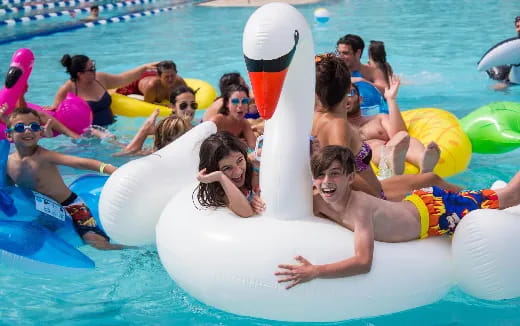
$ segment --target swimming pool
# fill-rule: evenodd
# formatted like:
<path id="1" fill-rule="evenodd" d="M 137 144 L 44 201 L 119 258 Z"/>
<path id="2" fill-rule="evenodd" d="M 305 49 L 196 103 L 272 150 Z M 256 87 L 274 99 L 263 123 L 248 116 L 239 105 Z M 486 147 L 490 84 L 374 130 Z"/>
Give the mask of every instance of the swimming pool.
<path id="1" fill-rule="evenodd" d="M 453 2 L 445 0 L 424 4 L 382 0 L 373 2 L 351 1 L 326 1 L 321 4 L 299 7 L 312 24 L 312 11 L 319 6 L 325 6 L 334 14 L 328 25 L 313 27 L 317 52 L 332 51 L 339 36 L 349 32 L 361 35 L 367 42 L 371 39 L 384 40 L 393 66 L 410 85 L 401 88 L 399 103 L 403 109 L 419 107 L 442 107 L 461 117 L 481 105 L 500 100 L 519 101 L 519 89 L 511 89 L 509 93 L 497 93 L 487 88 L 490 83 L 484 74 L 476 71 L 476 63 L 482 54 L 495 43 L 512 35 L 513 3 L 479 2 L 479 7 L 469 1 Z M 76 275 L 40 276 L 22 273 L 4 266 L 0 271 L 0 320 L 7 324 L 173 324 L 258 324 L 283 325 L 274 322 L 231 315 L 201 304 L 175 286 L 161 266 L 156 253 L 151 248 L 107 253 L 85 247 L 81 249 L 97 262 L 97 270 Z M 1 46 L 0 73 L 4 73 L 13 51 L 20 47 L 29 47 L 35 52 L 36 59 L 27 100 L 41 104 L 50 104 L 57 88 L 67 77 L 58 61 L 64 53 L 84 53 L 96 60 L 98 69 L 110 72 L 119 72 L 141 63 L 169 58 L 175 60 L 182 76 L 204 79 L 216 86 L 220 74 L 232 70 L 245 71 L 241 49 L 242 28 L 253 8 L 224 9 L 188 7 L 158 16 L 139 19 L 124 23 L 79 30 Z M 455 323 L 460 324 L 517 324 L 520 301 L 488 302 L 472 298 L 455 289 L 441 301 L 432 305 L 392 315 L 340 324 L 373 324 L 377 325 L 422 323 L 427 325 Z M 474 155 L 469 170 L 449 180 L 473 187 L 486 187 L 496 178 L 509 179 L 518 168 L 518 150 L 507 154 L 492 156 Z M 109 155 L 113 148 L 106 144 L 77 146 L 64 138 L 45 140 L 45 146 L 69 153 L 108 160 L 119 166 L 125 159 L 113 159 Z M 131 136 L 139 122 L 120 118 L 114 132 L 121 136 Z M 84 172 L 61 169 L 68 182 Z"/>

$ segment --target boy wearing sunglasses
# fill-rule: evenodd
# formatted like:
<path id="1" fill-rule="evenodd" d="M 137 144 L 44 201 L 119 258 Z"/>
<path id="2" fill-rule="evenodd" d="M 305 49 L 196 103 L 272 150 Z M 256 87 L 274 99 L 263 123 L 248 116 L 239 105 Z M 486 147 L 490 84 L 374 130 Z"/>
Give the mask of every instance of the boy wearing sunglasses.
<path id="1" fill-rule="evenodd" d="M 105 250 L 122 249 L 122 246 L 111 244 L 107 235 L 97 227 L 96 223 L 89 210 L 81 199 L 66 186 L 58 170 L 57 165 L 63 165 L 75 168 L 92 170 L 110 174 L 117 170 L 114 166 L 96 160 L 66 155 L 45 149 L 37 144 L 43 135 L 43 129 L 40 117 L 36 111 L 29 108 L 22 107 L 14 110 L 10 115 L 7 122 L 6 137 L 16 146 L 16 151 L 8 157 L 7 168 L 7 176 L 18 186 L 36 191 L 53 199 L 62 205 L 70 214 L 74 222 L 75 229 L 85 242 L 98 249 Z"/>

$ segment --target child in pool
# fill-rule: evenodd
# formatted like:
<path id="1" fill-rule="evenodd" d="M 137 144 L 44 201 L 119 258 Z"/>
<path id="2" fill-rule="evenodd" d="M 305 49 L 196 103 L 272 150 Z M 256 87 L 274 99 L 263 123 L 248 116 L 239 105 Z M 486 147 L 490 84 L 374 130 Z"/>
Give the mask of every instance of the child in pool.
<path id="1" fill-rule="evenodd" d="M 63 206 L 70 214 L 74 222 L 75 229 L 85 242 L 98 249 L 105 250 L 122 249 L 122 246 L 111 244 L 107 235 L 97 227 L 96 223 L 88 208 L 82 200 L 66 186 L 58 170 L 57 165 L 63 165 L 81 169 L 86 169 L 111 174 L 117 169 L 113 166 L 96 160 L 71 156 L 44 149 L 37 143 L 43 135 L 40 115 L 35 110 L 28 108 L 17 108 L 9 115 L 6 133 L 7 139 L 15 144 L 16 151 L 8 156 L 7 167 L 7 176 L 18 186 L 34 190 L 55 200 Z"/>
<path id="2" fill-rule="evenodd" d="M 258 177 L 253 170 L 253 165 L 247 157 L 247 146 L 238 138 L 227 132 L 218 132 L 205 139 L 201 145 L 199 155 L 200 159 L 199 168 L 199 173 L 197 178 L 200 183 L 197 190 L 197 198 L 199 203 L 204 207 L 227 207 L 236 214 L 242 217 L 249 217 L 264 210 L 264 205 L 258 195 Z"/>
<path id="3" fill-rule="evenodd" d="M 277 282 L 289 282 L 288 288 L 318 277 L 326 278 L 351 276 L 370 272 L 374 247 L 374 240 L 386 242 L 404 242 L 426 237 L 453 233 L 460 220 L 470 211 L 477 209 L 503 209 L 520 204 L 520 172 L 517 173 L 505 188 L 493 190 L 450 192 L 437 187 L 433 187 L 417 190 L 400 202 L 391 202 L 382 200 L 351 188 L 355 169 L 354 156 L 349 149 L 339 146 L 327 146 L 311 159 L 311 168 L 318 194 L 314 195 L 314 214 L 332 220 L 354 232 L 354 256 L 341 261 L 322 265 L 314 265 L 301 256 L 295 257 L 301 265 L 278 265 L 282 270 L 274 274 L 284 277 Z"/>
<path id="4" fill-rule="evenodd" d="M 222 106 L 219 110 L 217 115 L 213 116 L 210 120 L 214 122 L 217 126 L 218 131 L 226 131 L 237 137 L 243 138 L 250 149 L 255 148 L 256 139 L 251 126 L 245 117 L 248 111 L 250 101 L 249 94 L 249 90 L 246 86 L 240 85 L 233 85 L 228 88 L 226 93 L 223 96 Z"/>

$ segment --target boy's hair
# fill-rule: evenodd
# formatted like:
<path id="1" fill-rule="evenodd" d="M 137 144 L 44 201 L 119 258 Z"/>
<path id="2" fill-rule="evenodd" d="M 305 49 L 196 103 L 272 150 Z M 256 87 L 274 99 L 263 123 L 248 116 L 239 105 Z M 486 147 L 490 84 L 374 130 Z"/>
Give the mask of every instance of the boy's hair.
<path id="1" fill-rule="evenodd" d="M 99 11 L 99 6 L 97 5 L 93 5 L 90 7 L 90 11 L 96 10 Z"/>
<path id="2" fill-rule="evenodd" d="M 10 114 L 7 121 L 7 128 L 11 128 L 13 120 L 18 116 L 21 115 L 31 114 L 35 116 L 38 120 L 38 121 L 41 125 L 42 123 L 40 116 L 36 110 L 30 108 L 24 107 L 21 107 L 14 109 Z"/>
<path id="3" fill-rule="evenodd" d="M 346 94 L 350 90 L 351 84 L 351 79 L 350 72 L 345 62 L 331 53 L 328 53 L 315 56 L 316 74 L 316 81 L 315 92 L 323 106 L 324 106 L 329 110 L 342 101 Z"/>
<path id="4" fill-rule="evenodd" d="M 237 137 L 225 131 L 221 131 L 210 136 L 202 142 L 199 154 L 200 161 L 199 166 L 199 171 L 206 168 L 206 173 L 210 173 L 219 170 L 219 161 L 233 152 L 240 152 L 246 161 L 246 167 L 244 188 L 252 191 L 252 178 L 253 167 L 247 156 L 247 145 Z M 206 207 L 221 207 L 227 205 L 228 200 L 222 187 L 219 182 L 215 182 L 207 184 L 201 182 L 196 190 L 197 191 L 197 199 L 201 206 Z"/>
<path id="5" fill-rule="evenodd" d="M 360 36 L 352 34 L 346 34 L 337 41 L 337 45 L 341 44 L 350 45 L 355 54 L 358 50 L 361 50 L 360 57 L 361 57 L 365 46 L 364 42 Z"/>
<path id="6" fill-rule="evenodd" d="M 330 145 L 324 147 L 317 153 L 312 157 L 311 162 L 311 168 L 313 176 L 316 180 L 325 170 L 329 168 L 334 161 L 338 161 L 342 167 L 346 175 L 348 175 L 355 171 L 355 159 L 353 153 L 347 148 L 342 146 L 334 145 Z"/>
<path id="7" fill-rule="evenodd" d="M 230 85 L 224 94 L 222 94 L 223 98 L 223 102 L 221 107 L 218 112 L 224 115 L 228 115 L 229 113 L 228 102 L 231 96 L 234 92 L 245 92 L 248 97 L 249 97 L 249 88 L 243 85 L 237 84 L 233 85 Z"/>
<path id="8" fill-rule="evenodd" d="M 172 115 L 160 120 L 155 129 L 154 142 L 153 146 L 154 150 L 158 150 L 169 144 L 191 129 L 192 126 L 190 121 L 185 117 L 181 117 L 174 115 Z"/>

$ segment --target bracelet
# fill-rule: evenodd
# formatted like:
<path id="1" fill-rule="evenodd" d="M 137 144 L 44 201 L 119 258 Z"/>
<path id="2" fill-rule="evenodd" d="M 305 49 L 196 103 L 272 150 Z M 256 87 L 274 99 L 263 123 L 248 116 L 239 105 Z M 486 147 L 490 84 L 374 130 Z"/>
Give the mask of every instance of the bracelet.
<path id="1" fill-rule="evenodd" d="M 100 167 L 99 168 L 99 173 L 103 174 L 104 172 L 105 167 L 109 164 L 106 163 L 101 163 Z"/>

